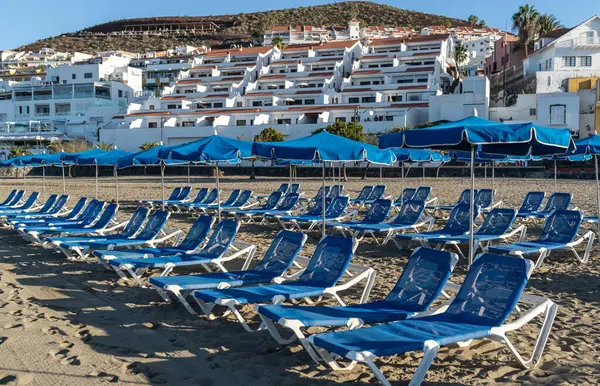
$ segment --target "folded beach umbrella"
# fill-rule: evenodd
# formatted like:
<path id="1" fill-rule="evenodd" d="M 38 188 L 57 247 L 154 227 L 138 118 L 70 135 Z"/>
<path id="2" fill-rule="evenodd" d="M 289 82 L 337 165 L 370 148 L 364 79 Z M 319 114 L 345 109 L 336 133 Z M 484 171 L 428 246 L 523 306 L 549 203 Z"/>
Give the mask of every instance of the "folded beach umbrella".
<path id="1" fill-rule="evenodd" d="M 217 207 L 218 219 L 220 222 L 220 194 L 219 171 L 219 163 L 225 163 L 238 162 L 242 159 L 252 158 L 252 142 L 235 139 L 220 136 L 215 133 L 214 135 L 195 141 L 158 150 L 158 158 L 165 160 L 174 159 L 197 163 L 208 163 L 215 164 L 216 168 L 216 182 L 218 195 L 217 200 Z"/>
<path id="2" fill-rule="evenodd" d="M 105 152 L 99 152 L 78 156 L 75 160 L 76 164 L 81 165 L 94 165 L 96 169 L 96 198 L 98 198 L 98 166 L 112 166 L 115 179 L 115 183 L 116 203 L 119 204 L 118 177 L 117 171 L 118 167 L 118 163 L 121 158 L 132 155 L 132 153 L 117 149 Z"/>
<path id="3" fill-rule="evenodd" d="M 63 157 L 68 153 L 62 152 L 57 153 L 47 154 L 39 154 L 32 157 L 32 166 L 38 166 L 42 167 L 44 188 L 44 195 L 45 193 L 45 166 L 60 166 L 62 170 L 63 194 L 66 194 L 66 188 Z"/>
<path id="4" fill-rule="evenodd" d="M 381 165 L 391 165 L 396 161 L 396 157 L 392 151 L 379 149 L 375 146 L 355 141 L 323 131 L 310 136 L 288 141 L 278 142 L 255 142 L 252 146 L 252 155 L 265 159 L 278 160 L 291 160 L 322 161 L 322 179 L 323 191 L 325 186 L 325 162 L 337 163 L 366 161 Z M 322 208 L 323 221 L 322 230 L 324 236 L 326 231 L 325 222 L 326 201 L 325 195 L 321 195 L 323 199 Z"/>
<path id="5" fill-rule="evenodd" d="M 598 172 L 599 174 L 598 157 L 600 154 L 600 135 L 593 135 L 580 140 L 575 142 L 577 148 L 574 156 L 587 155 L 594 156 L 595 172 L 596 183 L 597 193 L 597 200 L 598 214 L 596 220 L 598 224 L 598 232 L 600 236 L 600 182 Z"/>
<path id="6" fill-rule="evenodd" d="M 456 150 L 469 151 L 471 155 L 471 213 L 474 213 L 474 170 L 475 154 L 477 150 L 492 154 L 524 156 L 528 154 L 541 156 L 550 155 L 569 155 L 576 149 L 569 129 L 547 128 L 531 123 L 501 123 L 488 120 L 476 116 L 472 116 L 461 120 L 442 124 L 420 129 L 407 130 L 402 132 L 386 134 L 379 137 L 378 144 L 380 148 L 400 147 L 421 148 L 428 148 L 440 150 Z M 473 260 L 473 232 L 470 231 L 469 265 Z M 473 219 L 471 218 L 471 228 L 473 231 Z"/>

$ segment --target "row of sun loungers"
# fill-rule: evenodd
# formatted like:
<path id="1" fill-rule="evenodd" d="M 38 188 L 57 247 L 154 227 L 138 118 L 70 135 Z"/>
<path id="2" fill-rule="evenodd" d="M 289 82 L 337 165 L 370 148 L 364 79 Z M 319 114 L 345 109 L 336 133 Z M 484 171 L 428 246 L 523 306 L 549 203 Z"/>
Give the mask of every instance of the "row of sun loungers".
<path id="1" fill-rule="evenodd" d="M 462 202 L 451 208 L 450 216 L 442 229 L 431 231 L 436 218 L 425 214 L 430 190 L 415 198 L 418 189 L 402 195 L 401 205 L 382 195 L 369 201 L 375 186 L 367 198 L 359 202 L 342 195 L 342 188 L 331 198 L 325 189 L 303 205 L 298 192 L 277 191 L 266 197 L 263 203 L 235 205 L 242 196 L 252 197 L 251 191 L 235 191 L 222 203 L 223 214 L 231 216 L 214 226 L 214 218 L 206 213 L 217 208 L 211 203 L 197 206 L 202 213 L 184 238 L 183 231 L 168 229 L 169 210 L 151 210 L 157 203 L 139 206 L 129 220 L 121 223 L 114 220 L 118 205 L 81 198 L 71 210 L 66 208 L 68 196 L 50 195 L 45 204 L 21 209 L 0 206 L 0 218 L 5 226 L 15 229 L 28 240 L 61 252 L 69 258 L 89 261 L 93 257 L 124 279 L 133 279 L 139 286 L 153 288 L 166 301 L 177 300 L 192 314 L 200 313 L 212 317 L 234 315 L 246 331 L 267 329 L 277 342 L 285 344 L 298 340 L 315 362 L 328 364 L 334 370 L 350 368 L 357 363 L 365 363 L 383 385 L 390 384 L 374 362 L 375 358 L 422 350 L 425 354 L 410 384 L 418 385 L 422 382 L 440 347 L 456 343 L 465 347 L 474 339 L 487 338 L 505 343 L 523 367 L 533 367 L 539 362 L 557 311 L 557 305 L 545 298 L 522 294 L 532 272 L 550 252 L 560 249 L 572 251 L 582 263 L 588 260 L 594 238 L 592 231 L 579 234 L 583 216 L 579 210 L 569 210 L 570 198 L 558 193 L 550 197 L 544 209 L 539 211 L 544 198 L 534 192 L 528 195 L 519 210 L 500 208 L 493 204 L 493 192 L 476 194 L 481 199 L 475 207 L 474 219 L 484 218 L 472 236 L 482 251 L 470 268 L 461 287 L 448 280 L 462 253 L 458 245 L 468 243 L 470 204 Z M 368 298 L 375 281 L 375 270 L 352 263 L 358 242 L 368 236 L 384 243 L 393 240 L 399 248 L 418 242 L 395 286 L 384 300 L 369 302 Z M 251 268 L 256 252 L 255 246 L 235 240 L 243 222 L 279 224 L 283 227 L 258 263 Z M 544 317 L 531 358 L 522 358 L 506 335 L 539 317 Z M 322 222 L 323 193 L 327 194 L 325 218 L 329 229 L 340 232 L 343 236 L 327 235 L 321 239 L 311 257 L 301 256 L 308 232 Z M 537 241 L 525 241 L 527 226 L 515 223 L 520 219 L 546 219 Z M 363 290 L 358 304 L 346 305 L 342 292 L 360 285 Z M 260 325 L 247 321 L 238 308 L 253 303 L 260 317 Z M 171 275 L 183 267 L 201 267 L 209 273 L 190 275 Z M 229 261 L 243 259 L 241 270 L 228 271 Z M 334 331 L 310 335 L 310 327 L 329 327 Z M 579 257 L 574 248 L 588 241 L 584 257 Z M 313 304 L 325 298 L 331 298 L 337 305 L 325 306 Z M 23 196 L 15 203 L 16 191 L 8 203 L 24 206 Z M 357 207 L 368 207 L 368 212 L 360 219 Z M 144 280 L 144 274 L 158 270 L 161 274 Z M 539 254 L 536 265 L 525 257 Z M 184 204 L 172 201 L 168 205 L 175 208 Z M 390 215 L 393 207 L 398 207 L 398 214 Z M 515 244 L 506 244 L 514 237 L 519 239 Z M 431 310 L 436 299 L 442 304 Z M 346 365 L 339 363 L 344 359 L 351 361 Z M 334 330 L 346 326 L 345 332 Z M 302 302 L 309 305 L 291 305 Z"/>

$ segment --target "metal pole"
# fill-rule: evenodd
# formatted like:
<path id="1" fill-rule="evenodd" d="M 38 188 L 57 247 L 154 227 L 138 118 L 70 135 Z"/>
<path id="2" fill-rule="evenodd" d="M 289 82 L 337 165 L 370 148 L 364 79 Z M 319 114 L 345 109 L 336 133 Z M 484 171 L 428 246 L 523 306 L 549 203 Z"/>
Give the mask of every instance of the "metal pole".
<path id="1" fill-rule="evenodd" d="M 95 168 L 95 198 L 98 199 L 98 190 L 99 192 L 98 185 L 98 166 L 96 163 Z"/>
<path id="2" fill-rule="evenodd" d="M 191 182 L 190 171 L 190 165 L 188 162 L 187 171 L 187 184 L 189 185 L 191 184 L 190 180 Z"/>
<path id="3" fill-rule="evenodd" d="M 470 202 L 469 223 L 470 221 L 469 242 L 469 257 L 468 266 L 470 267 L 474 259 L 474 237 L 473 233 L 474 229 L 474 209 L 475 191 L 474 193 L 475 185 L 474 165 L 475 159 L 475 146 L 472 146 L 471 151 L 471 181 Z"/>
<path id="4" fill-rule="evenodd" d="M 554 160 L 554 191 L 556 194 L 557 190 L 557 162 L 558 161 Z"/>
<path id="5" fill-rule="evenodd" d="M 160 164 L 161 170 L 161 191 L 162 199 L 161 197 L 162 206 L 162 210 L 165 210 L 165 190 L 164 179 L 165 165 L 163 161 L 162 160 Z"/>
<path id="6" fill-rule="evenodd" d="M 425 163 L 423 163 L 423 174 L 422 179 L 423 177 L 423 182 L 424 182 L 426 177 L 424 176 L 426 176 L 425 167 Z"/>
<path id="7" fill-rule="evenodd" d="M 62 176 L 63 188 L 63 194 L 66 194 L 66 188 L 65 171 L 65 167 L 64 163 L 61 163 Z"/>
<path id="8" fill-rule="evenodd" d="M 491 174 L 492 188 L 492 193 L 493 191 L 492 200 L 492 205 L 494 204 L 495 196 L 495 161 L 492 160 L 491 163 L 491 170 L 492 176 Z"/>
<path id="9" fill-rule="evenodd" d="M 487 163 L 485 163 L 484 166 L 484 184 L 487 185 Z"/>
<path id="10" fill-rule="evenodd" d="M 380 166 L 380 170 L 379 181 L 381 185 L 382 182 L 382 178 L 383 180 L 382 175 L 382 170 L 383 168 L 384 167 Z"/>
<path id="11" fill-rule="evenodd" d="M 598 233 L 600 238 L 600 182 L 598 172 L 599 172 L 598 163 L 598 155 L 594 155 L 595 165 L 596 186 L 597 190 L 597 196 L 598 214 L 597 212 L 599 222 L 598 223 Z"/>
<path id="12" fill-rule="evenodd" d="M 220 209 L 221 209 L 220 202 L 220 190 L 219 171 L 219 164 L 217 160 L 216 165 L 216 175 L 217 195 L 217 210 L 218 219 L 219 223 L 221 220 L 221 216 Z"/>
<path id="13" fill-rule="evenodd" d="M 401 186 L 400 199 L 401 207 L 403 204 L 403 200 L 404 198 L 403 193 L 405 184 L 404 175 L 404 161 L 401 161 Z"/>
<path id="14" fill-rule="evenodd" d="M 322 162 L 322 236 L 324 237 L 326 234 L 326 225 L 325 227 L 326 221 L 325 217 L 326 207 L 326 201 L 325 180 L 325 162 Z"/>
<path id="15" fill-rule="evenodd" d="M 43 191 L 42 196 L 45 197 L 46 195 L 46 190 L 45 173 L 45 165 L 42 165 L 43 183 Z"/>
<path id="16" fill-rule="evenodd" d="M 114 169 L 115 187 L 115 200 L 118 207 L 119 204 L 119 195 L 118 178 L 118 174 L 117 167 L 118 166 L 114 165 Z M 118 212 L 117 210 L 116 215 L 117 221 L 119 218 L 119 210 Z"/>

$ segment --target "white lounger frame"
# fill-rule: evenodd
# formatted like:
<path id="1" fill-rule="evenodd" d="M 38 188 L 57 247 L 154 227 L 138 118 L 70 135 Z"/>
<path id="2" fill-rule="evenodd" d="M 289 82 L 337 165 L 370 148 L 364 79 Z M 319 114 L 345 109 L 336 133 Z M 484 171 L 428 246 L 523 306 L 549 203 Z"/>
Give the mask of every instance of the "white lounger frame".
<path id="1" fill-rule="evenodd" d="M 394 236 L 400 232 L 402 233 L 409 232 L 418 232 L 419 228 L 427 226 L 427 231 L 430 231 L 435 223 L 435 217 L 427 216 L 420 221 L 412 225 L 408 226 L 387 229 L 379 231 L 380 232 L 369 230 L 359 231 L 341 226 L 336 226 L 332 229 L 340 231 L 341 234 L 347 237 L 346 231 L 352 237 L 356 238 L 360 242 L 366 237 L 372 238 L 377 245 L 384 245 L 394 238 Z M 391 224 L 397 217 L 397 215 L 386 221 L 383 223 Z M 385 233 L 381 241 L 377 237 L 377 233 Z"/>

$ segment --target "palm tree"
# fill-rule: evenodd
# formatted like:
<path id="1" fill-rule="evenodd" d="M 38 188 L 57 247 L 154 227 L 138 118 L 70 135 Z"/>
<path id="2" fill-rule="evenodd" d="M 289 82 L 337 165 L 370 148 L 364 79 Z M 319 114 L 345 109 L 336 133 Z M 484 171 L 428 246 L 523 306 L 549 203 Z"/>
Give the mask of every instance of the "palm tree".
<path id="1" fill-rule="evenodd" d="M 63 143 L 60 141 L 51 141 L 46 147 L 47 151 L 50 153 L 59 153 L 63 151 L 64 151 L 65 147 Z"/>
<path id="2" fill-rule="evenodd" d="M 10 153 L 10 157 L 8 158 L 13 158 L 21 156 L 30 155 L 32 154 L 27 146 L 14 146 L 9 149 Z"/>
<path id="3" fill-rule="evenodd" d="M 539 16 L 537 23 L 538 23 L 538 32 L 540 36 L 548 33 L 556 29 L 564 27 L 557 18 L 552 14 L 546 13 Z"/>
<path id="4" fill-rule="evenodd" d="M 456 44 L 455 48 L 454 57 L 457 67 L 457 70 L 459 77 L 461 72 L 460 70 L 460 66 L 462 62 L 463 63 L 467 61 L 468 57 L 468 53 L 467 49 L 464 45 L 459 43 L 460 44 Z"/>
<path id="5" fill-rule="evenodd" d="M 109 144 L 104 142 L 101 142 L 97 144 L 97 146 L 98 148 L 105 151 L 109 151 L 114 149 L 114 145 L 113 144 Z"/>
<path id="6" fill-rule="evenodd" d="M 484 19 L 480 19 L 482 20 L 479 20 L 479 25 L 482 29 L 483 28 L 487 27 L 486 23 Z"/>
<path id="7" fill-rule="evenodd" d="M 284 46 L 283 42 L 283 38 L 281 36 L 277 36 L 272 39 L 272 46 L 276 47 L 281 50 L 282 50 Z"/>
<path id="8" fill-rule="evenodd" d="M 151 149 L 160 145 L 160 143 L 158 142 L 146 142 L 139 146 L 139 148 L 141 151 L 145 151 Z"/>
<path id="9" fill-rule="evenodd" d="M 538 23 L 539 13 L 534 6 L 530 6 L 528 3 L 519 7 L 519 9 L 512 17 L 513 24 L 512 26 L 513 30 L 517 31 L 519 38 L 525 47 L 525 54 L 528 55 L 528 49 L 530 44 L 538 31 Z"/>
<path id="10" fill-rule="evenodd" d="M 467 20 L 471 26 L 471 27 L 475 27 L 478 23 L 479 20 L 477 16 L 473 15 L 470 15 Z"/>

